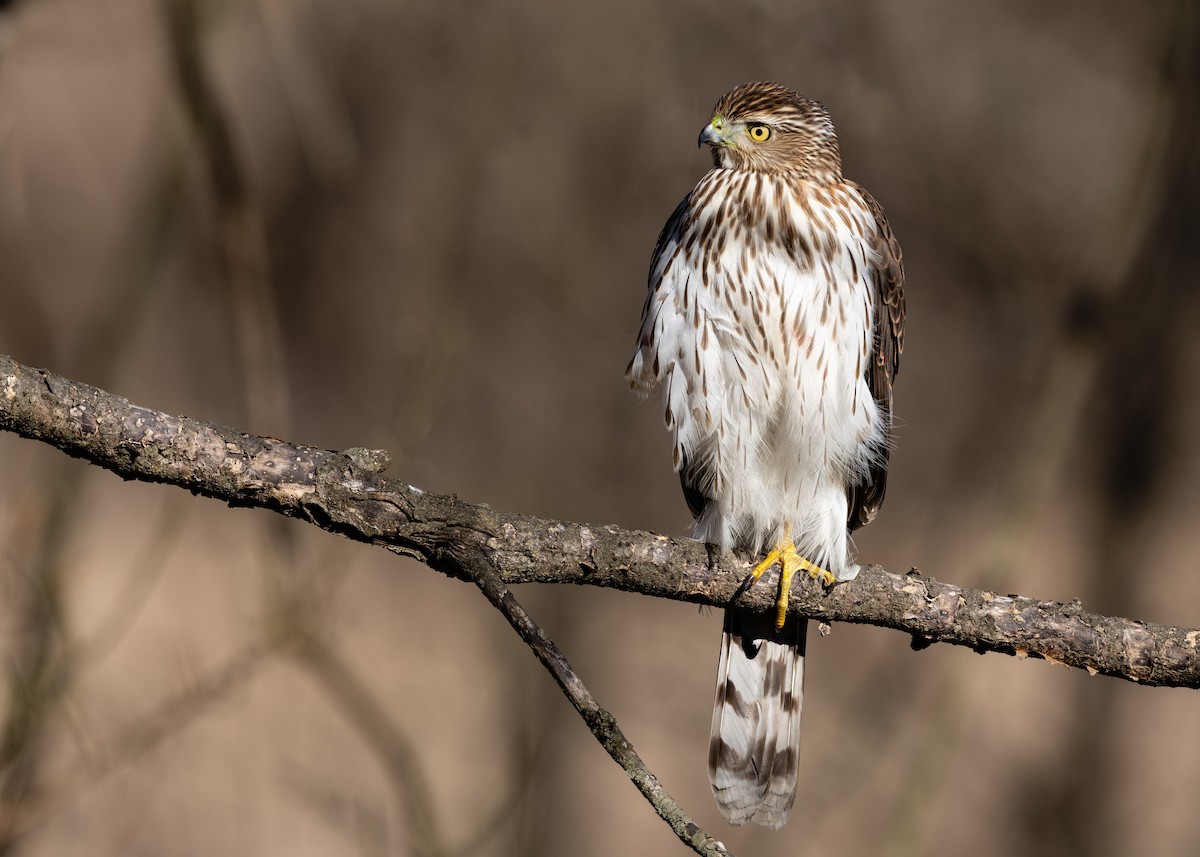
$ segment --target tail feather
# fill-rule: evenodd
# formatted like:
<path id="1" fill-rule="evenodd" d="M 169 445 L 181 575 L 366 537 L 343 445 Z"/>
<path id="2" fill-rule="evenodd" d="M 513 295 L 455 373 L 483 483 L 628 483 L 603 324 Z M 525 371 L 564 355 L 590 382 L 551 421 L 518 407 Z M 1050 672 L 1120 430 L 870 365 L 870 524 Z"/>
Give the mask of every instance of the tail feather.
<path id="1" fill-rule="evenodd" d="M 807 619 L 791 616 L 783 628 L 777 631 L 771 616 L 731 608 L 726 610 L 722 640 L 709 751 L 709 776 L 715 800 L 727 821 L 735 826 L 750 822 L 778 829 L 786 823 L 796 795 Z"/>

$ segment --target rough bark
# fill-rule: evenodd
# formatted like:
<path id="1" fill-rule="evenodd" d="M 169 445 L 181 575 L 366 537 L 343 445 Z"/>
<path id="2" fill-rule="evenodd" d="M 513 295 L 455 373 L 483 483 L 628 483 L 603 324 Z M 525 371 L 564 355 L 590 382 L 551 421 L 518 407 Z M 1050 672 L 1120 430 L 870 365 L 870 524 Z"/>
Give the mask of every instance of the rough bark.
<path id="1" fill-rule="evenodd" d="M 479 563 L 496 570 L 502 583 L 571 583 L 610 587 L 652 596 L 718 606 L 726 604 L 746 574 L 745 560 L 717 554 L 693 541 L 606 525 L 589 525 L 508 513 L 421 489 L 380 474 L 388 466 L 385 452 L 358 449 L 336 452 L 248 434 L 227 427 L 154 411 L 93 387 L 24 365 L 0 354 L 0 429 L 45 442 L 129 479 L 172 484 L 235 506 L 268 508 L 357 541 L 378 545 L 415 558 L 444 574 L 478 582 L 470 569 Z M 812 582 L 795 587 L 789 609 L 819 619 L 887 626 L 911 635 L 916 647 L 942 641 L 983 651 L 1032 656 L 1149 685 L 1200 687 L 1200 631 L 1084 612 L 1079 602 L 1062 603 L 970 589 L 940 582 L 915 571 L 900 575 L 867 565 L 856 580 L 826 591 Z M 775 597 L 769 586 L 758 586 L 743 595 L 743 603 L 769 610 Z"/>

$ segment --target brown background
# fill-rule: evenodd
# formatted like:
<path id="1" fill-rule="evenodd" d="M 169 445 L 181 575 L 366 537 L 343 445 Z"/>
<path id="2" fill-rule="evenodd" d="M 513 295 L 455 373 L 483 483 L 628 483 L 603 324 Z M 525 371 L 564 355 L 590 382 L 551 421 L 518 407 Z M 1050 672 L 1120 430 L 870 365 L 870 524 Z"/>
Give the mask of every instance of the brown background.
<path id="1" fill-rule="evenodd" d="M 0 350 L 158 408 L 330 448 L 387 447 L 398 479 L 513 511 L 684 534 L 688 526 L 657 404 L 640 404 L 624 387 L 651 247 L 667 215 L 708 165 L 694 141 L 718 95 L 739 81 L 774 78 L 828 104 L 840 131 L 846 171 L 882 201 L 906 253 L 910 322 L 897 399 L 900 438 L 885 510 L 858 538 L 862 559 L 975 587 L 1082 603 L 1092 610 L 1197 627 L 1199 349 L 1195 345 L 1200 21 L 1191 3 L 1011 3 L 995 10 L 958 2 L 382 2 L 206 2 L 168 38 L 163 9 L 189 12 L 186 0 L 27 0 L 0 11 Z M 0 661 L 5 683 L 0 854 L 683 854 L 505 625 L 472 588 L 385 553 L 161 487 L 125 483 L 31 442 L 0 435 Z M 898 633 L 844 625 L 811 642 L 800 796 L 784 831 L 727 828 L 710 800 L 704 767 L 720 617 L 685 605 L 590 589 L 518 590 L 665 784 L 703 826 L 738 853 L 932 855 L 1200 853 L 1200 699 L 1193 691 L 1147 689 L 1042 663 L 939 647 L 915 654 Z M 326 642 L 324 662 L 260 649 L 278 627 L 302 625 Z M 199 97 L 177 83 L 188 48 L 199 48 Z M 218 111 L 187 118 L 206 92 Z M 247 338 L 232 321 L 250 305 Z"/>

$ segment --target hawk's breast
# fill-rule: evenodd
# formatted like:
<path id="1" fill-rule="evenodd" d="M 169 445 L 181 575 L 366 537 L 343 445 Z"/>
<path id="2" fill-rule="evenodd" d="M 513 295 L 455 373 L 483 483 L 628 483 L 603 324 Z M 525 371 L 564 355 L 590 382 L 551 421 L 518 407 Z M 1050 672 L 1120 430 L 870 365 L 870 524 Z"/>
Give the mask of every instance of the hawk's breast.
<path id="1" fill-rule="evenodd" d="M 674 436 L 676 467 L 686 467 L 685 483 L 724 505 L 727 515 L 760 518 L 772 509 L 790 509 L 832 482 L 844 487 L 863 473 L 883 442 L 884 425 L 864 377 L 872 343 L 872 215 L 858 194 L 846 185 L 821 186 L 764 173 L 715 169 L 707 174 L 675 212 L 662 233 L 654 255 L 638 350 L 628 372 L 633 384 L 644 391 L 661 382 L 664 388 L 665 418 Z"/>

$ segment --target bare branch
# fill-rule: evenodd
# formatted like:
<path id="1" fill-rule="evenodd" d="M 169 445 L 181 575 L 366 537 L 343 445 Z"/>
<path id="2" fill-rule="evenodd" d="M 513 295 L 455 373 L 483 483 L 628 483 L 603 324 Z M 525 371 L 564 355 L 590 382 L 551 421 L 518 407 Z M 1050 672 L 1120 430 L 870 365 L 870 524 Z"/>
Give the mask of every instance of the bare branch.
<path id="1" fill-rule="evenodd" d="M 168 483 L 238 506 L 265 507 L 358 541 L 378 545 L 415 558 L 450 576 L 478 581 L 472 569 L 493 567 L 503 584 L 541 582 L 587 584 L 716 606 L 725 605 L 744 576 L 745 564 L 736 557 L 722 557 L 696 542 L 606 525 L 594 526 L 506 513 L 381 477 L 387 455 L 361 450 L 335 452 L 247 434 L 226 427 L 145 409 L 117 396 L 0 356 L 0 429 L 43 441 L 130 479 Z M 918 646 L 942 641 L 986 652 L 1033 656 L 1149 685 L 1200 687 L 1200 631 L 1087 613 L 1078 602 L 1060 603 L 991 593 L 942 583 L 914 572 L 900 576 L 871 565 L 854 581 L 827 592 L 814 585 L 798 587 L 791 598 L 791 610 L 811 617 L 894 628 L 911 635 Z M 767 586 L 746 593 L 743 603 L 769 610 L 774 597 Z"/>
<path id="2" fill-rule="evenodd" d="M 598 705 L 563 655 L 508 591 L 490 553 L 480 549 L 479 540 L 487 533 L 471 522 L 476 512 L 489 511 L 378 477 L 387 464 L 386 453 L 364 450 L 337 453 L 240 433 L 228 428 L 147 410 L 99 389 L 27 367 L 0 354 L 0 428 L 48 443 L 128 478 L 173 484 L 237 505 L 268 508 L 313 522 L 324 529 L 414 556 L 451 575 L 474 581 L 543 663 L 601 744 L 681 840 L 699 854 L 715 857 L 729 853 L 689 817 L 648 770 L 611 715 Z M 360 717 L 376 717 L 367 729 L 378 742 L 385 724 L 365 708 L 366 698 L 314 637 L 300 648 L 300 656 L 325 680 L 336 684 L 342 701 Z M 422 517 L 413 511 L 429 500 L 449 503 L 459 518 L 441 516 L 437 505 Z M 416 523 L 418 530 L 404 536 L 395 526 Z"/>
<path id="3" fill-rule="evenodd" d="M 699 854 L 714 856 L 728 854 L 723 844 L 709 836 L 693 821 L 664 789 L 656 776 L 649 771 L 610 713 L 599 706 L 572 668 L 563 653 L 531 618 L 511 594 L 497 570 L 476 552 L 463 557 L 465 567 L 487 599 L 501 612 L 521 638 L 531 648 L 604 748 L 628 775 L 633 783 L 680 839 Z"/>

